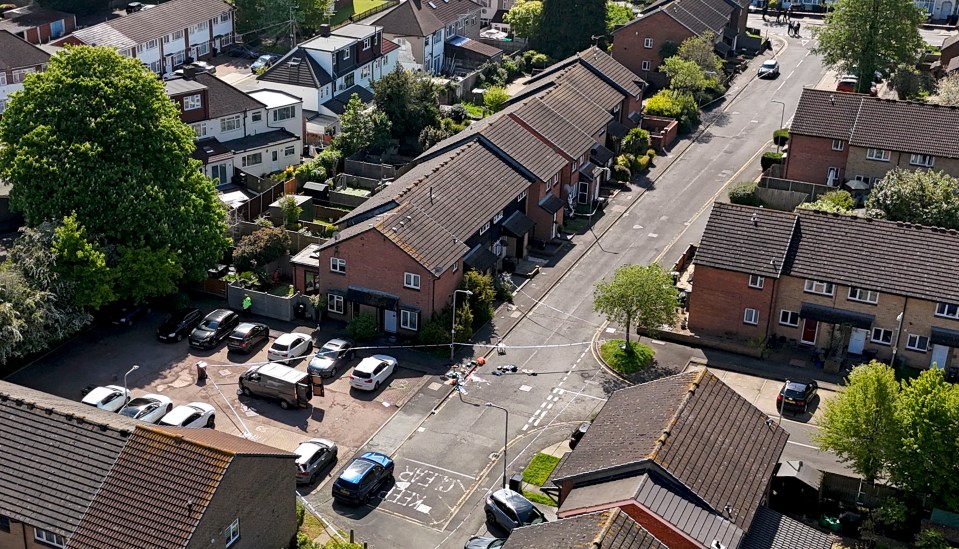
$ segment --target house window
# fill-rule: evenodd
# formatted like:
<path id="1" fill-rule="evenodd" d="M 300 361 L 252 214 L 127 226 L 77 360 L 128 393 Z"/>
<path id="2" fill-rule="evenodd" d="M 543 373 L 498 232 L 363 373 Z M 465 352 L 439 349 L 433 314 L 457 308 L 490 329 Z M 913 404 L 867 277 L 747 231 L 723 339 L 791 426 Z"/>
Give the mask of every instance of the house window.
<path id="1" fill-rule="evenodd" d="M 832 142 L 832 150 L 837 151 L 842 151 L 844 148 L 844 141 L 839 139 L 833 139 Z"/>
<path id="2" fill-rule="evenodd" d="M 922 154 L 911 154 L 910 159 L 910 164 L 915 166 L 930 167 L 934 166 L 934 157 L 930 155 Z"/>
<path id="3" fill-rule="evenodd" d="M 0 86 L 6 86 L 7 84 L 6 72 L 0 72 Z"/>
<path id="4" fill-rule="evenodd" d="M 296 150 L 294 146 L 286 146 L 284 150 L 284 156 L 291 156 L 295 155 Z"/>
<path id="5" fill-rule="evenodd" d="M 0 531 L 10 532 L 10 518 L 5 515 L 0 515 Z"/>
<path id="6" fill-rule="evenodd" d="M 176 30 L 172 35 L 173 40 L 179 40 L 183 39 L 185 33 L 181 30 Z"/>
<path id="7" fill-rule="evenodd" d="M 222 22 L 226 22 L 230 21 L 231 17 L 231 13 L 228 11 L 224 11 L 220 16 L 220 21 Z"/>
<path id="8" fill-rule="evenodd" d="M 332 257 L 330 264 L 330 270 L 337 273 L 345 274 L 346 270 L 346 260 L 342 258 Z"/>
<path id="9" fill-rule="evenodd" d="M 867 159 L 871 160 L 888 162 L 891 157 L 890 151 L 881 149 L 868 149 L 866 155 Z"/>
<path id="10" fill-rule="evenodd" d="M 645 60 L 641 62 L 641 70 L 645 71 L 649 71 L 651 66 L 649 61 Z"/>
<path id="11" fill-rule="evenodd" d="M 644 48 L 649 49 L 653 48 L 653 42 L 654 44 L 653 38 L 648 37 L 644 39 Z"/>
<path id="12" fill-rule="evenodd" d="M 233 43 L 232 34 L 225 34 L 220 37 L 220 46 L 222 47 L 230 45 Z"/>
<path id="13" fill-rule="evenodd" d="M 332 313 L 339 314 L 344 314 L 345 309 L 344 304 L 344 298 L 342 295 L 332 294 L 328 294 L 328 311 Z"/>
<path id="14" fill-rule="evenodd" d="M 347 88 L 352 87 L 355 83 L 355 73 L 353 72 L 348 73 L 350 74 L 345 75 L 344 80 L 344 87 Z"/>
<path id="15" fill-rule="evenodd" d="M 235 115 L 221 119 L 221 132 L 228 132 L 237 130 L 241 128 L 241 119 L 240 115 Z"/>
<path id="16" fill-rule="evenodd" d="M 207 136 L 207 126 L 203 121 L 198 123 L 190 124 L 191 129 L 193 129 L 196 138 L 201 138 Z"/>
<path id="17" fill-rule="evenodd" d="M 365 38 L 363 42 L 363 50 L 367 50 L 370 49 L 371 45 L 371 38 Z"/>
<path id="18" fill-rule="evenodd" d="M 209 52 L 209 42 L 204 42 L 197 45 L 196 47 L 197 57 L 205 55 Z"/>
<path id="19" fill-rule="evenodd" d="M 520 202 L 527 197 L 527 191 L 525 190 L 519 194 L 517 198 L 517 202 Z"/>
<path id="20" fill-rule="evenodd" d="M 344 60 L 348 60 L 350 57 L 350 49 L 348 48 L 343 50 L 342 49 L 343 53 L 342 59 Z"/>
<path id="21" fill-rule="evenodd" d="M 201 95 L 197 94 L 195 95 L 185 96 L 183 99 L 183 111 L 195 110 L 201 108 Z"/>
<path id="22" fill-rule="evenodd" d="M 208 30 L 208 24 L 207 20 L 202 22 L 197 24 L 190 27 L 190 34 L 194 34 Z"/>
<path id="23" fill-rule="evenodd" d="M 14 70 L 12 74 L 13 76 L 13 82 L 14 84 L 23 82 L 28 74 L 35 72 L 35 68 L 28 68 L 24 69 Z"/>
<path id="24" fill-rule="evenodd" d="M 256 152 L 242 157 L 241 167 L 245 167 L 257 165 L 262 163 L 262 152 Z"/>
<path id="25" fill-rule="evenodd" d="M 945 303 L 939 302 L 937 306 L 935 314 L 939 316 L 959 319 L 959 305 L 949 303 Z"/>
<path id="26" fill-rule="evenodd" d="M 494 215 L 493 220 L 492 218 L 492 223 L 496 223 L 500 221 L 504 216 L 504 213 L 501 209 L 501 211 Z"/>
<path id="27" fill-rule="evenodd" d="M 450 25 L 447 28 L 447 37 L 451 37 L 454 35 L 455 27 L 455 23 Z"/>
<path id="28" fill-rule="evenodd" d="M 855 175 L 854 180 L 862 182 L 869 184 L 871 180 L 870 177 L 862 175 Z"/>
<path id="29" fill-rule="evenodd" d="M 481 228 L 479 232 L 480 235 L 484 234 L 484 233 L 490 229 L 491 224 L 490 222 L 486 222 Z"/>
<path id="30" fill-rule="evenodd" d="M 915 334 L 909 334 L 907 340 L 906 347 L 907 349 L 919 352 L 926 352 L 928 349 L 929 337 Z"/>
<path id="31" fill-rule="evenodd" d="M 295 116 L 296 110 L 295 104 L 290 106 L 284 107 L 273 110 L 273 121 L 277 122 L 293 118 Z"/>
<path id="32" fill-rule="evenodd" d="M 367 64 L 362 67 L 360 71 L 361 73 L 361 78 L 364 79 L 368 78 L 371 74 L 372 66 L 371 64 Z"/>
<path id="33" fill-rule="evenodd" d="M 762 289 L 764 285 L 764 277 L 757 275 L 750 275 L 749 277 L 748 286 L 751 288 Z"/>
<path id="34" fill-rule="evenodd" d="M 875 304 L 878 302 L 879 292 L 855 287 L 849 287 L 848 298 L 849 300 Z"/>
<path id="35" fill-rule="evenodd" d="M 798 326 L 799 322 L 799 314 L 798 312 L 782 309 L 780 315 L 780 324 L 782 325 L 794 327 Z"/>
<path id="36" fill-rule="evenodd" d="M 418 318 L 419 312 L 417 311 L 401 309 L 400 314 L 400 324 L 401 328 L 412 331 L 418 331 Z"/>
<path id="37" fill-rule="evenodd" d="M 558 182 L 559 177 L 558 174 L 553 176 L 550 182 L 550 187 L 555 186 Z"/>
<path id="38" fill-rule="evenodd" d="M 240 536 L 239 521 L 237 517 L 227 528 L 225 532 L 225 546 L 227 547 L 231 546 L 234 542 L 238 540 Z"/>
<path id="39" fill-rule="evenodd" d="M 884 345 L 891 345 L 892 335 L 892 330 L 877 327 L 873 327 L 872 334 L 871 338 L 872 342 Z"/>
<path id="40" fill-rule="evenodd" d="M 757 325 L 759 321 L 759 314 L 757 310 L 750 308 L 745 308 L 743 322 L 747 324 L 753 325 Z"/>
<path id="41" fill-rule="evenodd" d="M 256 110 L 258 111 L 253 111 L 251 114 L 251 121 L 254 122 L 260 122 L 262 119 L 262 111 Z"/>
<path id="42" fill-rule="evenodd" d="M 420 289 L 421 276 L 418 274 L 406 272 L 404 274 L 404 287 L 412 289 Z"/>
<path id="43" fill-rule="evenodd" d="M 427 35 L 425 38 L 425 46 L 429 46 L 431 43 L 431 41 L 432 35 Z"/>
<path id="44" fill-rule="evenodd" d="M 834 287 L 833 283 L 813 280 L 811 279 L 806 279 L 805 284 L 805 292 L 831 296 L 834 294 Z"/>
<path id="45" fill-rule="evenodd" d="M 38 528 L 34 528 L 34 536 L 35 540 L 55 547 L 62 548 L 66 546 L 66 541 L 64 537 L 53 532 Z"/>

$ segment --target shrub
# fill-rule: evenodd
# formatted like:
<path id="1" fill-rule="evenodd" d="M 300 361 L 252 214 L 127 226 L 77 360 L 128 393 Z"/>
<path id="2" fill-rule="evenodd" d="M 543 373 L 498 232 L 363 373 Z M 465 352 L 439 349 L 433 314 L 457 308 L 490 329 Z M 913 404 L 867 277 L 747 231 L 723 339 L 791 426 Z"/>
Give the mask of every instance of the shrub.
<path id="1" fill-rule="evenodd" d="M 509 96 L 505 88 L 502 86 L 497 85 L 487 89 L 483 95 L 485 105 L 491 114 L 497 112 L 502 109 Z"/>
<path id="2" fill-rule="evenodd" d="M 291 241 L 289 236 L 283 228 L 262 228 L 241 238 L 233 253 L 234 264 L 238 272 L 250 271 L 258 267 L 260 268 L 278 259 L 289 252 Z"/>
<path id="3" fill-rule="evenodd" d="M 641 152 L 649 147 L 651 143 L 650 135 L 648 131 L 641 128 L 632 128 L 623 139 L 621 149 L 624 152 L 636 155 L 641 154 Z"/>
<path id="4" fill-rule="evenodd" d="M 632 159 L 633 155 L 627 154 L 621 154 L 616 158 L 615 165 L 622 166 L 628 168 L 632 165 Z"/>
<path id="5" fill-rule="evenodd" d="M 643 155 L 635 157 L 635 160 L 633 168 L 633 172 L 641 172 L 645 170 L 649 167 L 650 161 L 650 157 Z"/>
<path id="6" fill-rule="evenodd" d="M 728 192 L 729 198 L 731 203 L 736 204 L 752 206 L 760 206 L 761 202 L 756 195 L 757 184 L 754 182 L 739 182 L 732 186 Z"/>
<path id="7" fill-rule="evenodd" d="M 771 152 L 771 151 L 763 154 L 761 158 L 761 167 L 763 171 L 768 170 L 772 165 L 781 164 L 783 163 L 783 153 L 779 152 Z"/>
<path id="8" fill-rule="evenodd" d="M 363 312 L 348 322 L 346 329 L 350 337 L 358 341 L 365 341 L 374 338 L 378 332 L 376 319 L 370 312 Z"/>
<path id="9" fill-rule="evenodd" d="M 781 146 L 785 145 L 789 138 L 789 134 L 788 129 L 783 128 L 773 131 L 773 141 L 777 146 Z"/>
<path id="10" fill-rule="evenodd" d="M 686 133 L 690 131 L 699 123 L 699 114 L 698 107 L 692 95 L 687 93 L 682 93 L 675 90 L 663 89 L 652 96 L 646 103 L 645 112 L 652 116 L 662 116 L 676 119 L 679 124 L 679 132 Z"/>
<path id="11" fill-rule="evenodd" d="M 326 148 L 318 155 L 314 161 L 324 168 L 327 177 L 331 177 L 337 173 L 338 173 L 340 164 L 342 160 L 342 154 L 339 150 L 332 148 Z"/>
<path id="12" fill-rule="evenodd" d="M 496 290 L 491 276 L 474 271 L 469 271 L 464 276 L 462 283 L 462 288 L 472 292 L 469 301 L 473 314 L 473 328 L 477 328 L 493 318 L 494 312 L 493 303 L 496 297 Z"/>
<path id="13" fill-rule="evenodd" d="M 297 202 L 295 196 L 291 195 L 284 195 L 279 201 L 279 205 L 283 215 L 286 228 L 290 230 L 297 230 L 299 227 L 299 216 L 303 213 L 303 209 Z"/>
<path id="14" fill-rule="evenodd" d="M 826 193 L 819 197 L 817 201 L 810 203 L 805 203 L 800 206 L 804 208 L 828 212 L 834 212 L 838 213 L 847 212 L 853 210 L 855 206 L 855 202 L 849 192 L 844 190 L 839 190 Z"/>
<path id="15" fill-rule="evenodd" d="M 449 116 L 454 122 L 458 123 L 462 123 L 468 118 L 469 114 L 466 108 L 463 104 L 458 104 L 453 106 L 450 110 Z"/>
<path id="16" fill-rule="evenodd" d="M 631 177 L 631 172 L 628 167 L 622 165 L 618 163 L 612 167 L 611 172 L 611 178 L 616 181 L 623 182 L 628 182 Z"/>
<path id="17" fill-rule="evenodd" d="M 646 152 L 646 156 L 650 157 L 651 161 L 657 156 L 657 153 L 655 149 L 649 148 Z"/>

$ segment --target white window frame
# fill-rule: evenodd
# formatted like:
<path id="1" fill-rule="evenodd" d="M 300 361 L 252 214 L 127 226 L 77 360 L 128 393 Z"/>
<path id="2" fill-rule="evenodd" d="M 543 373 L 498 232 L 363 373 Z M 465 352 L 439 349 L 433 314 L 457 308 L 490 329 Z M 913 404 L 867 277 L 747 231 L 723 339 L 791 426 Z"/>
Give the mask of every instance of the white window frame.
<path id="1" fill-rule="evenodd" d="M 935 159 L 932 155 L 924 154 L 910 154 L 910 165 L 914 166 L 927 167 L 933 167 Z"/>
<path id="2" fill-rule="evenodd" d="M 296 147 L 292 145 L 285 147 L 284 152 L 284 156 L 291 156 L 295 155 L 296 149 Z"/>
<path id="3" fill-rule="evenodd" d="M 945 302 L 938 302 L 936 307 L 935 316 L 955 319 L 959 319 L 959 305 Z"/>
<path id="4" fill-rule="evenodd" d="M 5 86 L 7 85 L 7 81 L 6 72 L 0 71 L 0 86 Z"/>
<path id="5" fill-rule="evenodd" d="M 799 321 L 800 317 L 798 312 L 784 309 L 783 308 L 780 312 L 779 324 L 784 326 L 795 327 L 799 327 Z"/>
<path id="6" fill-rule="evenodd" d="M 879 294 L 878 291 L 857 287 L 849 287 L 847 296 L 849 300 L 859 302 L 871 304 L 878 304 Z"/>
<path id="7" fill-rule="evenodd" d="M 751 274 L 750 273 L 748 281 L 748 287 L 756 289 L 762 289 L 764 286 L 764 277 L 759 275 Z"/>
<path id="8" fill-rule="evenodd" d="M 872 342 L 877 344 L 889 346 L 891 345 L 892 338 L 893 332 L 892 330 L 879 327 L 873 327 L 870 338 Z"/>
<path id="9" fill-rule="evenodd" d="M 199 122 L 197 123 L 190 124 L 191 129 L 193 129 L 196 138 L 201 138 L 207 136 L 207 126 L 205 122 Z"/>
<path id="10" fill-rule="evenodd" d="M 371 48 L 371 38 L 368 37 L 363 39 L 363 51 L 367 50 Z"/>
<path id="11" fill-rule="evenodd" d="M 843 151 L 844 149 L 844 141 L 839 139 L 833 139 L 832 142 L 832 147 L 831 147 L 833 151 Z"/>
<path id="12" fill-rule="evenodd" d="M 649 71 L 651 67 L 651 63 L 647 60 L 645 60 L 641 62 L 641 70 L 645 71 Z"/>
<path id="13" fill-rule="evenodd" d="M 880 161 L 885 162 L 889 162 L 891 158 L 891 153 L 889 150 L 879 149 L 867 149 L 866 158 L 869 160 Z"/>
<path id="14" fill-rule="evenodd" d="M 348 47 L 343 50 L 343 60 L 347 60 L 350 59 L 350 48 Z"/>
<path id="15" fill-rule="evenodd" d="M 197 43 L 196 47 L 197 57 L 202 56 L 207 54 L 210 50 L 210 43 L 208 42 Z"/>
<path id="16" fill-rule="evenodd" d="M 411 331 L 418 331 L 418 320 L 419 312 L 417 311 L 405 309 L 400 309 L 400 328 Z"/>
<path id="17" fill-rule="evenodd" d="M 832 282 L 819 281 L 811 279 L 805 279 L 804 292 L 827 296 L 833 296 L 835 292 L 835 286 Z"/>
<path id="18" fill-rule="evenodd" d="M 552 187 L 556 185 L 557 184 L 559 179 L 559 175 L 557 174 L 553 176 L 550 181 L 550 186 Z"/>
<path id="19" fill-rule="evenodd" d="M 331 257 L 330 262 L 330 271 L 335 273 L 346 274 L 346 260 L 343 258 L 335 257 Z"/>
<path id="20" fill-rule="evenodd" d="M 337 294 L 328 294 L 328 311 L 335 314 L 345 314 L 345 303 L 344 296 Z"/>
<path id="21" fill-rule="evenodd" d="M 65 537 L 48 530 L 34 527 L 34 540 L 54 547 L 63 548 L 66 546 L 66 541 Z"/>
<path id="22" fill-rule="evenodd" d="M 241 158 L 241 167 L 247 167 L 262 164 L 263 160 L 262 156 L 262 152 L 257 152 L 246 155 Z"/>
<path id="23" fill-rule="evenodd" d="M 278 108 L 273 111 L 273 121 L 278 122 L 294 118 L 296 114 L 296 105 L 291 105 L 287 106 Z"/>
<path id="24" fill-rule="evenodd" d="M 644 38 L 644 47 L 645 49 L 649 49 L 653 48 L 654 41 L 652 37 L 648 37 Z"/>
<path id="25" fill-rule="evenodd" d="M 525 190 L 518 195 L 516 202 L 520 202 L 527 197 L 527 191 Z"/>
<path id="26" fill-rule="evenodd" d="M 480 236 L 489 230 L 491 226 L 491 222 L 488 221 L 480 228 L 479 232 Z"/>
<path id="27" fill-rule="evenodd" d="M 12 79 L 14 84 L 20 83 L 24 82 L 27 75 L 36 72 L 35 68 L 29 68 L 19 69 L 12 71 Z"/>
<path id="28" fill-rule="evenodd" d="M 493 216 L 492 223 L 495 223 L 494 224 L 500 221 L 504 216 L 504 211 L 502 210 Z"/>
<path id="29" fill-rule="evenodd" d="M 209 28 L 209 21 L 204 21 L 193 25 L 190 28 L 190 34 L 194 34 L 199 33 L 205 31 Z"/>
<path id="30" fill-rule="evenodd" d="M 404 272 L 404 287 L 406 288 L 418 290 L 420 289 L 421 281 L 421 275 L 414 273 Z"/>
<path id="31" fill-rule="evenodd" d="M 234 115 L 221 118 L 221 133 L 225 133 L 238 130 L 242 127 L 240 115 Z"/>
<path id="32" fill-rule="evenodd" d="M 201 96 L 200 94 L 195 94 L 193 95 L 184 96 L 183 101 L 183 110 L 187 111 L 200 109 L 202 107 Z"/>
<path id="33" fill-rule="evenodd" d="M 758 325 L 759 321 L 759 312 L 757 309 L 749 308 L 745 308 L 744 312 L 743 321 L 745 324 L 754 325 Z"/>
<path id="34" fill-rule="evenodd" d="M 927 336 L 916 334 L 908 334 L 906 345 L 906 348 L 913 351 L 925 353 L 928 351 L 929 337 Z M 920 343 L 924 343 L 921 346 Z"/>
<path id="35" fill-rule="evenodd" d="M 177 30 L 172 33 L 172 36 L 173 40 L 179 40 L 183 39 L 184 35 L 184 34 L 183 30 Z"/>
<path id="36" fill-rule="evenodd" d="M 231 12 L 229 11 L 224 11 L 220 16 L 220 22 L 228 22 L 231 18 Z"/>
<path id="37" fill-rule="evenodd" d="M 262 119 L 262 111 L 258 110 L 251 112 L 251 121 L 254 122 L 260 122 Z"/>
<path id="38" fill-rule="evenodd" d="M 229 547 L 238 540 L 240 536 L 239 520 L 237 517 L 225 530 L 225 547 Z"/>

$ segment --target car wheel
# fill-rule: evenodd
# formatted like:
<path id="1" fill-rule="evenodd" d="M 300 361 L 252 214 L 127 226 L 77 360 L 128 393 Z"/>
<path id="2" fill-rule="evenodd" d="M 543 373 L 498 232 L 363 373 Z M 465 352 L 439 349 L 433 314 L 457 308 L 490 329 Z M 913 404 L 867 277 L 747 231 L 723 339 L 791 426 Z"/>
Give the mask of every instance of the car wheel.
<path id="1" fill-rule="evenodd" d="M 496 524 L 496 520 L 494 515 L 491 510 L 487 510 L 486 513 L 486 519 L 487 523 L 491 525 L 495 525 Z"/>
<path id="2" fill-rule="evenodd" d="M 378 390 L 380 386 L 380 382 L 376 382 L 374 385 L 374 391 Z"/>
<path id="3" fill-rule="evenodd" d="M 251 390 L 247 387 L 243 387 L 242 390 L 242 394 L 247 397 L 251 397 L 253 395 L 252 394 Z"/>
<path id="4" fill-rule="evenodd" d="M 215 418 L 216 417 L 212 416 L 208 419 L 206 426 L 207 428 L 214 429 L 215 427 Z"/>
<path id="5" fill-rule="evenodd" d="M 169 413 L 173 408 L 173 404 L 171 403 L 167 405 L 166 413 Z"/>
<path id="6" fill-rule="evenodd" d="M 281 400 L 280 403 L 281 408 L 285 410 L 290 408 L 290 406 L 289 402 L 285 400 Z"/>

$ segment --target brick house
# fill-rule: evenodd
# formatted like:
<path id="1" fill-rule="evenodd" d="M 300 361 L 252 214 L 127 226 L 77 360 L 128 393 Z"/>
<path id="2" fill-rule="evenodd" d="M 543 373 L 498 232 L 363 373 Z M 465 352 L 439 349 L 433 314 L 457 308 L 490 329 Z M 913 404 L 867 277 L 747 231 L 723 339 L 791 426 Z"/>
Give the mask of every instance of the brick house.
<path id="1" fill-rule="evenodd" d="M 574 450 L 565 456 L 549 478 L 559 489 L 558 523 L 584 515 L 618 508 L 645 532 L 672 549 L 803 547 L 807 549 L 830 549 L 830 538 L 764 507 L 773 471 L 789 435 L 767 416 L 706 369 L 675 375 L 616 391 L 610 397 Z M 780 545 L 769 545 L 770 539 L 800 534 L 805 535 Z M 780 518 L 772 532 L 763 518 L 767 513 Z"/>
<path id="2" fill-rule="evenodd" d="M 303 118 L 302 100 L 284 92 L 269 90 L 256 90 L 247 94 L 210 74 L 194 74 L 188 67 L 183 78 L 174 78 L 164 82 L 168 96 L 180 108 L 180 119 L 194 130 L 197 147 L 192 156 L 203 163 L 202 172 L 222 183 L 229 183 L 236 168 L 259 177 L 300 164 L 302 158 Z"/>
<path id="3" fill-rule="evenodd" d="M 0 381 L 0 547 L 13 549 L 133 547 L 196 548 L 213 546 L 237 548 L 285 547 L 296 531 L 295 504 L 295 455 L 215 430 L 160 427 L 146 424 L 70 400 Z"/>
<path id="4" fill-rule="evenodd" d="M 790 128 L 790 136 L 783 177 L 789 179 L 836 186 L 856 179 L 872 187 L 892 168 L 941 170 L 955 177 L 959 175 L 959 108 L 907 101 L 887 100 L 861 95 L 806 88 L 802 94 Z"/>
<path id="5" fill-rule="evenodd" d="M 959 35 L 950 35 L 943 40 L 940 51 L 940 58 L 938 62 L 938 66 L 947 71 L 949 67 L 954 59 L 959 58 Z"/>
<path id="6" fill-rule="evenodd" d="M 54 43 L 58 46 L 73 45 L 91 45 L 113 47 L 123 55 L 139 59 L 156 74 L 169 74 L 185 63 L 187 59 L 201 60 L 209 58 L 233 44 L 234 29 L 233 6 L 222 0 L 171 0 L 156 6 L 80 29 Z"/>
<path id="7" fill-rule="evenodd" d="M 33 44 L 44 44 L 73 32 L 77 27 L 75 14 L 40 8 L 34 5 L 29 5 L 4 11 L 0 20 L 0 30 L 7 31 Z"/>
<path id="8" fill-rule="evenodd" d="M 897 359 L 917 368 L 937 367 L 949 369 L 959 365 L 959 266 L 954 252 L 959 244 L 958 231 L 805 210 L 790 212 L 715 203 L 695 257 L 693 290 L 689 296 L 689 327 L 692 332 L 755 341 L 773 338 L 799 346 L 831 350 L 837 355 L 872 356 L 889 361 L 895 352 Z"/>
<path id="9" fill-rule="evenodd" d="M 50 58 L 49 54 L 36 46 L 5 30 L 0 30 L 0 114 L 6 109 L 8 99 L 10 94 L 23 89 L 23 82 L 27 75 L 34 72 L 40 72 L 44 70 Z"/>

